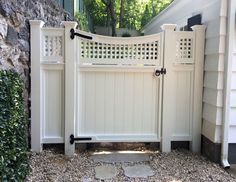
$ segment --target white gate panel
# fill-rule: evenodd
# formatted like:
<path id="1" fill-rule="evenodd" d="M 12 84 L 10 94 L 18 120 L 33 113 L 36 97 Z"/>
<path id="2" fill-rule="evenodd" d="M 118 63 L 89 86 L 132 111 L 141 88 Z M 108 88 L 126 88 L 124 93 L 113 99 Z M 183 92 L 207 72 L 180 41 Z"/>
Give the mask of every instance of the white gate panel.
<path id="1" fill-rule="evenodd" d="M 76 130 L 77 137 L 93 137 L 91 142 L 112 141 L 159 141 L 160 137 L 159 115 L 157 114 L 159 110 L 159 99 L 160 79 L 154 76 L 152 68 L 149 72 L 124 72 L 121 70 L 117 72 L 85 71 L 81 71 L 79 75 L 80 79 L 78 87 L 78 95 L 80 95 L 79 102 L 80 106 L 78 112 L 78 120 Z"/>
<path id="2" fill-rule="evenodd" d="M 194 79 L 193 75 L 194 67 L 191 65 L 183 65 L 179 66 L 175 66 L 181 68 L 176 68 L 172 70 L 175 72 L 175 76 L 172 81 L 175 92 L 175 99 L 172 103 L 177 105 L 175 106 L 176 110 L 171 112 L 174 117 L 176 118 L 176 122 L 173 123 L 173 128 L 172 141 L 191 141 L 192 137 L 192 112 L 193 106 L 192 108 L 193 100 L 193 79 Z"/>
<path id="3" fill-rule="evenodd" d="M 63 143 L 64 141 L 64 73 L 63 68 L 64 70 L 64 65 L 47 65 L 47 64 L 42 66 L 41 77 L 42 77 L 41 86 L 43 98 L 42 103 L 42 117 L 43 115 L 42 122 L 43 129 L 42 132 L 42 141 L 45 143 Z"/>

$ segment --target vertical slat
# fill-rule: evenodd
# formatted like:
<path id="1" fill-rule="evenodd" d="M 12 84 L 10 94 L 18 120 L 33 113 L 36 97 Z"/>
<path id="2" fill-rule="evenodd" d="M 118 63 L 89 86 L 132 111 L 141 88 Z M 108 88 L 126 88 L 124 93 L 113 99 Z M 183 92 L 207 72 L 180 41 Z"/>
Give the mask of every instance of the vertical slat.
<path id="1" fill-rule="evenodd" d="M 95 91 L 96 89 L 95 96 L 95 122 L 96 120 L 95 127 L 95 133 L 99 134 L 103 134 L 104 132 L 104 113 L 105 113 L 104 109 L 105 95 L 104 96 L 105 89 L 104 91 L 105 85 L 105 74 L 103 73 L 96 73 L 95 82 Z"/>
<path id="2" fill-rule="evenodd" d="M 95 82 L 96 73 L 90 72 L 89 71 L 86 75 L 86 79 L 85 81 L 86 83 L 85 88 L 86 86 L 85 94 L 86 92 L 85 100 L 86 104 L 85 109 L 86 110 L 85 117 L 85 130 L 87 135 L 90 135 L 94 133 L 95 131 L 95 124 L 96 120 L 95 113 L 95 95 L 96 91 Z"/>
<path id="3" fill-rule="evenodd" d="M 45 130 L 46 122 L 45 124 L 46 118 L 46 111 L 45 107 L 46 103 L 46 96 L 45 98 L 46 89 L 45 85 L 46 83 L 46 79 L 47 75 L 46 77 L 47 72 L 45 70 L 41 70 L 41 77 L 40 75 L 41 79 L 40 82 L 42 95 L 43 95 L 45 96 L 41 98 L 41 102 L 42 106 L 41 105 L 42 111 L 41 110 L 42 114 L 42 129 L 41 134 L 42 136 L 40 137 L 44 138 L 45 136 Z"/>
<path id="4" fill-rule="evenodd" d="M 135 98 L 134 107 L 134 126 L 133 126 L 135 134 L 136 133 L 140 133 L 142 132 L 142 128 L 143 112 L 143 79 L 143 74 L 141 73 L 135 73 L 134 84 L 134 100 Z"/>
<path id="5" fill-rule="evenodd" d="M 84 72 L 78 72 L 77 74 L 81 76 L 77 76 L 77 79 L 80 79 L 80 81 L 77 85 L 77 95 L 80 97 L 77 100 L 77 104 L 79 104 L 79 107 L 77 111 L 77 118 L 79 118 L 76 123 L 77 125 L 77 136 L 82 135 L 84 135 L 86 132 L 86 124 L 85 120 L 86 106 L 86 99 L 85 101 L 86 95 L 86 83 L 85 85 L 86 73 Z M 81 122 L 78 122 L 79 121 Z"/>
<path id="6" fill-rule="evenodd" d="M 107 134 L 111 134 L 115 131 L 113 131 L 114 126 L 114 108 L 115 98 L 114 94 L 115 90 L 115 73 L 106 73 L 106 75 L 105 80 L 106 78 L 105 85 L 105 127 L 105 133 Z"/>
<path id="7" fill-rule="evenodd" d="M 124 132 L 129 134 L 133 134 L 132 133 L 134 122 L 134 118 L 133 120 L 134 114 L 133 116 L 134 109 L 134 105 L 135 99 L 133 94 L 134 92 L 134 73 L 125 73 L 124 86 Z"/>
<path id="8" fill-rule="evenodd" d="M 161 121 L 161 117 L 158 116 L 161 115 L 162 110 L 158 107 L 161 105 L 162 107 L 162 99 L 161 101 L 158 94 L 160 93 L 160 92 L 162 88 L 160 86 L 160 78 L 155 77 L 154 81 L 152 82 L 151 99 L 152 97 L 151 114 L 151 119 L 153 123 L 153 127 L 151 129 L 151 133 L 155 133 L 156 134 L 158 130 L 157 131 L 158 127 L 157 125 L 160 124 Z M 158 135 L 160 135 L 159 133 Z"/>
<path id="9" fill-rule="evenodd" d="M 148 134 L 146 133 L 151 133 L 153 127 L 156 127 L 156 125 L 153 119 L 152 118 L 152 103 L 155 102 L 157 102 L 152 99 L 152 92 L 153 80 L 154 80 L 153 76 L 149 73 L 145 73 L 144 75 L 143 84 L 143 90 L 144 88 L 143 95 L 143 102 L 144 100 L 143 107 L 143 115 L 142 132 Z M 155 134 L 154 132 L 153 134 Z"/>
<path id="10" fill-rule="evenodd" d="M 114 108 L 114 133 L 119 134 L 123 133 L 123 123 L 124 115 L 123 117 L 124 109 L 124 77 L 124 73 L 116 73 L 115 80 L 115 86 L 114 95 L 115 99 Z"/>

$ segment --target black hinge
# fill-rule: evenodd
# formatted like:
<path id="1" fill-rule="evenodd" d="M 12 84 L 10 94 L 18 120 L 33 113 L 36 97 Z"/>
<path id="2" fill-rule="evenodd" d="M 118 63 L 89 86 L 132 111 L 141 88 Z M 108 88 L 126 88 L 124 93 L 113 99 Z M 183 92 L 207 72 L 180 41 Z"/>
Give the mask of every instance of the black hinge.
<path id="1" fill-rule="evenodd" d="M 155 70 L 155 74 L 156 76 L 160 76 L 162 74 L 166 75 L 165 74 L 167 73 L 166 68 L 161 68 L 161 70 Z"/>
<path id="2" fill-rule="evenodd" d="M 73 40 L 75 36 L 77 36 L 87 39 L 91 40 L 94 39 L 90 36 L 85 35 L 75 32 L 76 31 L 72 28 L 70 31 L 71 35 L 70 36 L 71 39 Z"/>
<path id="3" fill-rule="evenodd" d="M 74 144 L 74 141 L 90 141 L 93 139 L 90 137 L 81 137 L 75 138 L 73 134 L 71 134 L 70 137 L 70 144 Z"/>

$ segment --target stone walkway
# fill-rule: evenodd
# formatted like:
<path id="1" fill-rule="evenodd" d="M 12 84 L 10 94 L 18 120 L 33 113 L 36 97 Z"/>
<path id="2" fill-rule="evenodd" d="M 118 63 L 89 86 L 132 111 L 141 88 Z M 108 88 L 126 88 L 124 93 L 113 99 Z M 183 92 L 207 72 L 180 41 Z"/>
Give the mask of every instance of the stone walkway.
<path id="1" fill-rule="evenodd" d="M 116 152 L 118 153 L 112 153 L 108 152 L 101 155 L 100 156 L 93 150 L 83 152 L 79 152 L 71 157 L 65 156 L 63 152 L 52 148 L 52 149 L 44 151 L 40 153 L 31 153 L 30 162 L 31 171 L 26 180 L 26 182 L 36 182 L 40 181 L 47 182 L 53 181 L 58 182 L 123 182 L 161 182 L 174 181 L 197 182 L 201 181 L 208 182 L 235 182 L 236 178 L 234 175 L 217 164 L 211 162 L 202 156 L 194 154 L 185 150 L 176 150 L 169 153 L 161 153 L 157 151 L 148 151 L 148 153 L 140 154 L 134 152 L 133 154 Z"/>
<path id="2" fill-rule="evenodd" d="M 128 153 L 130 154 L 125 153 L 121 153 L 113 152 L 114 153 L 104 154 L 100 154 L 92 155 L 91 158 L 94 162 L 99 162 L 106 163 L 108 164 L 103 164 L 100 166 L 96 166 L 95 169 L 95 178 L 100 180 L 111 179 L 115 177 L 119 173 L 117 168 L 116 168 L 114 164 L 118 163 L 122 163 L 122 170 L 124 171 L 124 175 L 131 178 L 146 178 L 154 175 L 154 172 L 148 164 L 138 164 L 136 163 L 143 162 L 149 162 L 150 158 L 148 154 L 136 153 Z M 126 166 L 124 164 L 126 163 L 134 163 L 134 165 L 130 165 Z"/>

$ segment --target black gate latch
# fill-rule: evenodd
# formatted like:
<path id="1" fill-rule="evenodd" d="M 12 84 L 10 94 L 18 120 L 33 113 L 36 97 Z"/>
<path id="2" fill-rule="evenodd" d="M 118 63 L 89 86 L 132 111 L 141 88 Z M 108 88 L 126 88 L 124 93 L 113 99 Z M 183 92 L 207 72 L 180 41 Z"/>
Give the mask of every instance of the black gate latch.
<path id="1" fill-rule="evenodd" d="M 160 76 L 162 74 L 166 75 L 165 74 L 167 73 L 166 68 L 161 68 L 161 70 L 155 70 L 155 74 L 156 76 Z"/>
<path id="2" fill-rule="evenodd" d="M 71 134 L 70 137 L 70 144 L 74 144 L 74 141 L 89 141 L 93 139 L 90 137 L 81 137 L 75 138 L 73 134 Z"/>
<path id="3" fill-rule="evenodd" d="M 70 36 L 71 39 L 73 40 L 75 36 L 77 36 L 87 39 L 91 40 L 94 39 L 90 36 L 85 35 L 75 32 L 76 31 L 72 28 L 70 31 L 71 35 Z"/>

